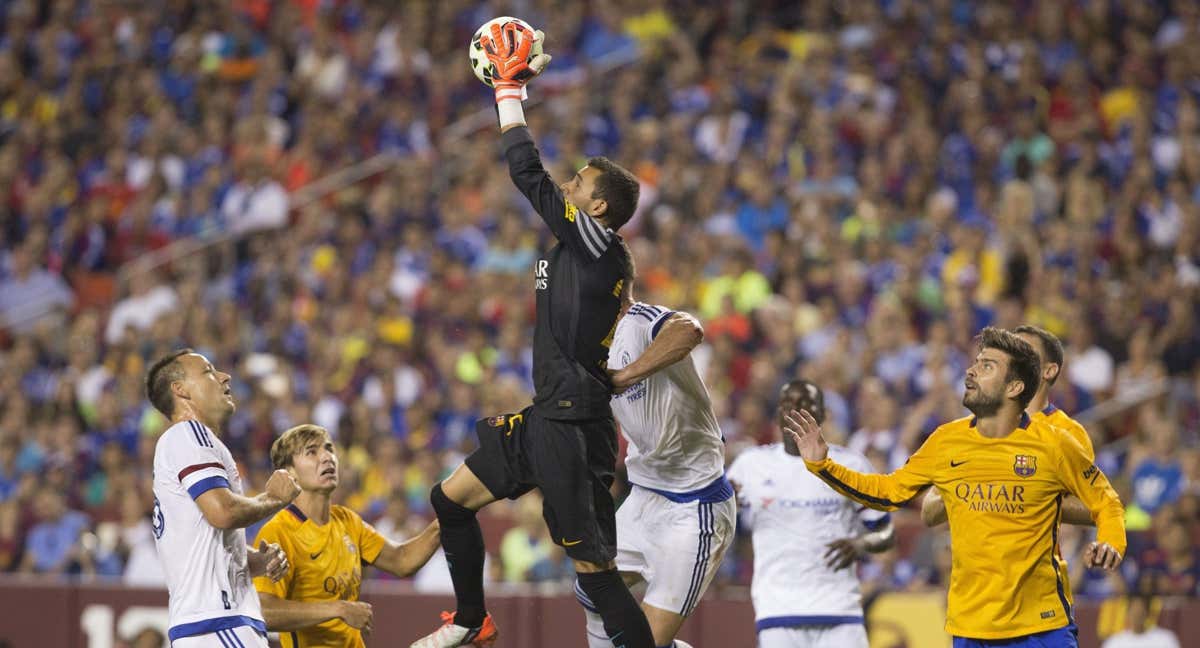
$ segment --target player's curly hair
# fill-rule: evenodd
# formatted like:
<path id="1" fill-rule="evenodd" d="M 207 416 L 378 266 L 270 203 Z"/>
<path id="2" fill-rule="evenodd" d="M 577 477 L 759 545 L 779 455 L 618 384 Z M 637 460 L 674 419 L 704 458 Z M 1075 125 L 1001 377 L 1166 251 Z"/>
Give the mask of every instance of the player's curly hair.
<path id="1" fill-rule="evenodd" d="M 1058 372 L 1046 382 L 1050 385 L 1054 385 L 1063 368 L 1065 352 L 1063 344 L 1059 338 L 1043 328 L 1032 325 L 1022 325 L 1012 329 L 1012 333 L 1029 335 L 1037 338 L 1041 344 L 1042 350 L 1041 356 L 1046 363 L 1052 363 L 1058 366 Z"/>
<path id="2" fill-rule="evenodd" d="M 588 160 L 587 165 L 602 172 L 595 179 L 592 198 L 606 200 L 607 208 L 604 217 L 608 227 L 616 232 L 630 220 L 636 209 L 640 193 L 640 186 L 634 174 L 605 157 L 593 157 Z"/>
<path id="3" fill-rule="evenodd" d="M 1028 406 L 1040 384 L 1040 361 L 1037 353 L 1030 344 L 1013 333 L 1003 329 L 991 326 L 983 328 L 978 337 L 980 347 L 995 349 L 1004 353 L 1009 357 L 1008 369 L 1005 378 L 1006 383 L 1018 380 L 1023 383 L 1025 389 L 1018 395 L 1017 400 L 1022 410 Z"/>
<path id="4" fill-rule="evenodd" d="M 148 399 L 156 409 L 168 418 L 173 415 L 174 407 L 174 401 L 171 390 L 172 383 L 183 379 L 185 375 L 183 366 L 178 362 L 178 358 L 195 352 L 190 348 L 184 348 L 172 352 L 156 361 L 148 371 L 146 381 L 146 391 Z"/>

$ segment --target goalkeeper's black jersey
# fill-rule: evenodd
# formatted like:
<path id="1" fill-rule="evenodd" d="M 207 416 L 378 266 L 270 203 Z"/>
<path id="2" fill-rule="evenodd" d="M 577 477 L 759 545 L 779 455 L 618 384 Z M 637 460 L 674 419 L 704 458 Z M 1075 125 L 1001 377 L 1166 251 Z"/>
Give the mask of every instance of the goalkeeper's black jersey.
<path id="1" fill-rule="evenodd" d="M 559 242 L 536 261 L 533 274 L 536 294 L 536 323 L 533 354 L 534 406 L 541 415 L 553 419 L 586 419 L 611 417 L 611 384 L 606 370 L 607 357 L 620 307 L 621 282 L 625 280 L 628 250 L 617 235 L 565 200 L 560 189 L 545 170 L 527 127 L 520 126 L 503 133 L 502 142 L 513 182 L 529 200 Z"/>

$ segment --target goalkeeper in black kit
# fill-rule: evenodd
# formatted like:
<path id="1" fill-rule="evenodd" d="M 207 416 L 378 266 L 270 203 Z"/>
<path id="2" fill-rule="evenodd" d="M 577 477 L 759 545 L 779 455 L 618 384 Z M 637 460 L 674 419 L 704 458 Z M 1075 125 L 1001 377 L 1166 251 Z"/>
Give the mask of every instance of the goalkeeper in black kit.
<path id="1" fill-rule="evenodd" d="M 412 644 L 412 648 L 435 648 L 492 644 L 499 633 L 483 602 L 484 546 L 476 511 L 501 498 L 516 498 L 537 487 L 544 496 L 543 515 L 553 537 L 574 562 L 579 583 L 604 620 L 605 630 L 617 648 L 655 648 L 649 624 L 615 568 L 615 507 L 609 490 L 614 478 L 617 449 L 616 425 L 609 405 L 613 386 L 606 371 L 608 350 L 623 296 L 634 278 L 629 250 L 615 232 L 629 220 L 637 205 L 639 186 L 633 174 L 604 158 L 593 158 L 566 183 L 556 184 L 544 169 L 526 125 L 521 102 L 524 84 L 543 70 L 550 57 L 529 52 L 542 35 L 511 21 L 480 39 L 495 70 L 493 76 L 503 149 L 513 182 L 529 200 L 558 241 L 535 262 L 536 320 L 533 375 L 536 391 L 533 404 L 521 411 L 480 420 L 475 427 L 481 445 L 446 480 L 432 488 L 431 501 L 441 526 L 441 538 L 458 601 L 455 613 L 443 613 L 443 626 Z"/>

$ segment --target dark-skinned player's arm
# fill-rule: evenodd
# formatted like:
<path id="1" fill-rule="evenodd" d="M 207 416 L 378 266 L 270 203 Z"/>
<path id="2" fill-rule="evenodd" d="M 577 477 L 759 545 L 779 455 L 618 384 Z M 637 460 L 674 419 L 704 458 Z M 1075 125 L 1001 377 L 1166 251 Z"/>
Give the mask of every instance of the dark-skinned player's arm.
<path id="1" fill-rule="evenodd" d="M 865 473 L 854 471 L 831 460 L 828 455 L 828 446 L 822 436 L 820 425 L 808 411 L 794 410 L 785 415 L 784 433 L 792 435 L 809 471 L 819 477 L 839 493 L 864 505 L 878 510 L 893 511 L 904 505 L 933 482 L 935 453 L 930 447 L 937 437 L 936 432 L 911 456 L 906 464 L 894 472 L 886 475 Z"/>
<path id="2" fill-rule="evenodd" d="M 840 539 L 827 543 L 824 558 L 828 567 L 837 570 L 848 567 L 856 561 L 870 553 L 880 553 L 895 546 L 895 537 L 894 526 L 889 516 L 884 519 L 879 527 L 874 529 L 868 529 L 855 536 Z"/>

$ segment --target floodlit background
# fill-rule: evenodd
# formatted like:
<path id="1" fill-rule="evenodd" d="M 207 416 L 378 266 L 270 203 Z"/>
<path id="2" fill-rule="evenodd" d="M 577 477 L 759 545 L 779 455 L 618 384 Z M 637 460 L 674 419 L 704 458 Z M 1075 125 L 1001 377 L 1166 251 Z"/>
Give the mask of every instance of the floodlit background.
<path id="1" fill-rule="evenodd" d="M 1181 635 L 1200 633 L 1200 450 L 1200 111 L 1200 11 L 1191 0 L 876 1 L 358 1 L 13 0 L 0 2 L 0 600 L 10 601 L 0 622 L 0 645 L 125 646 L 165 620 L 165 596 L 161 580 L 149 525 L 151 456 L 164 422 L 143 397 L 147 361 L 177 346 L 195 347 L 232 375 L 239 409 L 224 437 L 252 488 L 265 484 L 273 435 L 298 422 L 316 421 L 337 436 L 343 468 L 337 499 L 398 538 L 429 521 L 428 489 L 474 447 L 474 419 L 520 408 L 531 398 L 532 262 L 549 234 L 511 184 L 500 154 L 491 93 L 471 76 L 465 46 L 476 27 L 496 15 L 517 15 L 545 31 L 553 65 L 530 86 L 529 122 L 548 167 L 562 179 L 590 155 L 604 154 L 633 169 L 644 183 L 639 214 L 622 232 L 639 261 L 638 299 L 694 312 L 708 335 L 696 353 L 728 441 L 727 455 L 777 439 L 774 398 L 781 383 L 802 375 L 823 384 L 829 409 L 828 434 L 866 454 L 881 472 L 900 466 L 938 422 L 960 416 L 961 377 L 978 328 L 1036 323 L 1064 338 L 1068 362 L 1052 401 L 1084 422 L 1128 510 L 1129 552 L 1120 574 L 1084 573 L 1078 556 L 1089 532 L 1063 527 L 1084 647 L 1124 628 L 1127 592 L 1155 594 L 1152 616 Z M 571 570 L 542 527 L 535 501 L 495 505 L 484 514 L 494 592 L 516 646 L 583 645 L 583 616 L 567 593 Z M 895 516 L 900 545 L 860 566 L 874 646 L 945 646 L 943 597 L 949 566 L 945 531 L 925 531 L 910 509 Z M 753 645 L 750 538 L 740 535 L 698 615 L 681 636 L 700 648 Z M 370 574 L 366 592 L 392 619 L 371 645 L 403 645 L 432 628 L 450 582 L 437 559 L 411 583 Z"/>

